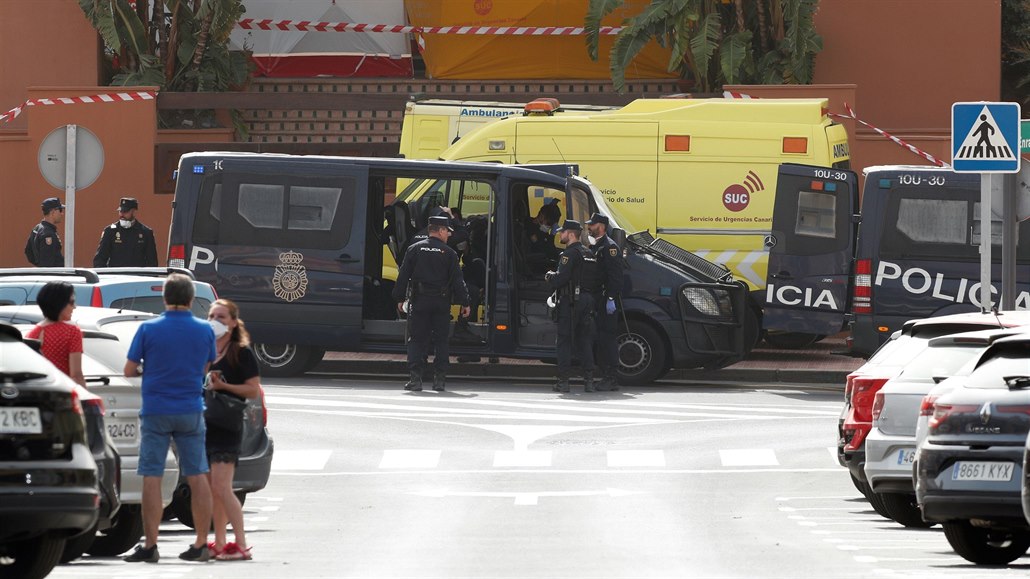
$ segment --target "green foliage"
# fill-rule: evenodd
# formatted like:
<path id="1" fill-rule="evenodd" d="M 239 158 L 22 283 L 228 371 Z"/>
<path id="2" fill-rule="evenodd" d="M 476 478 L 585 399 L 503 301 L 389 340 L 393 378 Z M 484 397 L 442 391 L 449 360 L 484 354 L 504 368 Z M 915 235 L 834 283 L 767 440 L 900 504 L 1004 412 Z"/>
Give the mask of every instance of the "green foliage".
<path id="1" fill-rule="evenodd" d="M 812 82 L 816 54 L 822 50 L 822 38 L 815 32 L 813 19 L 819 0 L 735 0 L 729 3 L 718 0 L 652 0 L 639 14 L 625 21 L 610 53 L 610 71 L 615 88 L 621 92 L 625 87 L 625 71 L 637 54 L 651 41 L 671 49 L 669 71 L 678 70 L 701 92 L 714 92 L 724 84 L 760 83 L 765 84 L 806 84 Z M 585 22 L 588 54 L 596 60 L 599 47 L 599 31 L 602 19 L 627 4 L 625 0 L 589 0 Z"/>

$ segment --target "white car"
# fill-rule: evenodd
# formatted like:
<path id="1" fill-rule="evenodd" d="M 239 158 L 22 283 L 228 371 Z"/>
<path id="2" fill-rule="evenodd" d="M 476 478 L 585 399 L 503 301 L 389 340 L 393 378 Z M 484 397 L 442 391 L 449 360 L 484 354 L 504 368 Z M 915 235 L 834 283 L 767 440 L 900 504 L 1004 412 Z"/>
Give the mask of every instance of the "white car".
<path id="1" fill-rule="evenodd" d="M 865 441 L 865 476 L 872 492 L 878 496 L 887 516 L 906 527 L 927 527 L 916 502 L 913 478 L 913 464 L 916 454 L 916 431 L 922 398 L 937 384 L 950 377 L 968 376 L 981 353 L 997 339 L 1027 332 L 1023 327 L 966 332 L 934 338 L 928 342 L 928 347 L 911 359 L 898 375 L 888 380 L 875 395 L 872 410 L 872 427 Z"/>
<path id="2" fill-rule="evenodd" d="M 115 517 L 111 528 L 99 531 L 93 543 L 85 552 L 99 556 L 114 556 L 125 552 L 137 543 L 143 532 L 141 509 L 143 479 L 137 473 L 139 446 L 139 412 L 141 404 L 141 381 L 139 377 L 127 378 L 123 374 L 128 348 L 140 323 L 158 316 L 150 313 L 89 307 L 77 307 L 71 320 L 83 330 L 83 371 L 89 390 L 102 398 L 106 410 L 105 425 L 121 459 L 121 483 L 119 495 L 122 505 Z M 0 320 L 16 325 L 24 333 L 43 318 L 38 306 L 0 306 Z M 177 480 L 178 466 L 173 453 L 169 450 L 165 465 L 166 475 L 162 479 L 162 502 L 165 507 L 172 502 Z"/>

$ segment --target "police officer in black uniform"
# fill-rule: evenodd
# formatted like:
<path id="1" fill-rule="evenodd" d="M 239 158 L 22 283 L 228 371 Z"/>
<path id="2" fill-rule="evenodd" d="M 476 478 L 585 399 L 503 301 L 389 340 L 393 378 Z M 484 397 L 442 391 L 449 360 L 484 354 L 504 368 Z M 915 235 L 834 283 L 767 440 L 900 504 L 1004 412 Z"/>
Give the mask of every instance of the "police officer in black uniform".
<path id="1" fill-rule="evenodd" d="M 139 204 L 135 198 L 122 197 L 118 206 L 119 220 L 104 228 L 93 261 L 93 267 L 154 267 L 158 265 L 155 239 L 152 229 L 135 219 Z"/>
<path id="2" fill-rule="evenodd" d="M 562 243 L 566 244 L 566 248 L 559 256 L 557 270 L 547 272 L 544 277 L 557 292 L 557 346 L 558 380 L 554 390 L 565 393 L 570 392 L 569 380 L 571 376 L 573 353 L 578 354 L 582 369 L 585 392 L 593 392 L 593 355 L 595 304 L 600 297 L 601 285 L 600 272 L 594 254 L 580 242 L 583 226 L 576 220 L 565 220 L 559 234 Z"/>
<path id="3" fill-rule="evenodd" d="M 392 295 L 403 312 L 403 303 L 407 297 L 410 333 L 407 345 L 409 379 L 404 390 L 422 391 L 422 372 L 432 340 L 435 349 L 433 390 L 443 391 L 449 362 L 448 342 L 451 304 L 455 302 L 462 306 L 461 315 L 467 317 L 470 311 L 468 295 L 459 266 L 457 253 L 447 245 L 451 232 L 447 216 L 434 216 L 429 219 L 428 233 L 429 238 L 412 244 L 404 255 Z"/>
<path id="4" fill-rule="evenodd" d="M 29 262 L 35 266 L 44 267 L 64 267 L 64 258 L 62 252 L 62 244 L 56 226 L 63 222 L 65 207 L 58 198 L 52 197 L 44 200 L 41 205 L 43 216 L 42 221 L 33 228 L 28 237 L 24 251 Z"/>
<path id="5" fill-rule="evenodd" d="M 596 386 L 597 391 L 615 391 L 619 390 L 616 378 L 618 359 L 617 337 L 619 328 L 618 324 L 617 307 L 621 302 L 621 293 L 623 285 L 623 262 L 618 246 L 608 235 L 609 222 L 608 217 L 595 212 L 587 222 L 589 233 L 595 240 L 590 249 L 594 253 L 601 271 L 603 294 L 604 299 L 598 300 L 596 304 L 596 316 L 597 330 L 595 356 L 601 377 Z"/>

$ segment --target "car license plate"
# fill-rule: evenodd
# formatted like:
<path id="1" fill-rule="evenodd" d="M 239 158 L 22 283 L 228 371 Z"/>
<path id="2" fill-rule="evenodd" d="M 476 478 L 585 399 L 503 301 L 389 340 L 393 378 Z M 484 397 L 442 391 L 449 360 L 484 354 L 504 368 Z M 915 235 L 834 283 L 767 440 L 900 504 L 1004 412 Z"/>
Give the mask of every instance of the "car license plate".
<path id="1" fill-rule="evenodd" d="M 912 465 L 914 461 L 915 455 L 915 449 L 902 449 L 898 451 L 897 462 L 898 465 Z"/>
<path id="2" fill-rule="evenodd" d="M 40 417 L 39 409 L 34 407 L 0 407 L 0 433 L 31 434 L 38 434 L 42 433 L 42 425 Z"/>
<path id="3" fill-rule="evenodd" d="M 109 418 L 106 422 L 108 433 L 112 440 L 117 444 L 134 444 L 137 440 L 139 429 L 139 423 L 137 418 L 126 418 L 122 419 L 114 418 Z"/>
<path id="4" fill-rule="evenodd" d="M 1011 481 L 1014 470 L 1014 464 L 1001 462 L 987 462 L 959 461 L 954 464 L 952 472 L 952 480 L 957 481 L 981 481 L 1002 482 Z"/>

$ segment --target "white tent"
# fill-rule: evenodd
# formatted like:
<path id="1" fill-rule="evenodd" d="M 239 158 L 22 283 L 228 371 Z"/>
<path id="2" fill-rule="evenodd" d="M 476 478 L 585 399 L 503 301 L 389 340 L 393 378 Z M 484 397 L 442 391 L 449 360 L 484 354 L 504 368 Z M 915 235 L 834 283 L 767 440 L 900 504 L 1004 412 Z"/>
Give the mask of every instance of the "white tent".
<path id="1" fill-rule="evenodd" d="M 246 47 L 253 51 L 258 76 L 289 77 L 335 76 L 340 77 L 410 77 L 412 73 L 410 35 L 393 33 L 325 32 L 315 31 L 243 29 L 239 27 L 232 32 L 231 40 L 235 48 Z M 244 18 L 258 20 L 380 24 L 403 25 L 405 21 L 403 0 L 243 0 L 246 11 Z"/>

